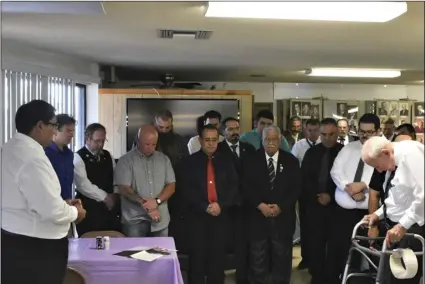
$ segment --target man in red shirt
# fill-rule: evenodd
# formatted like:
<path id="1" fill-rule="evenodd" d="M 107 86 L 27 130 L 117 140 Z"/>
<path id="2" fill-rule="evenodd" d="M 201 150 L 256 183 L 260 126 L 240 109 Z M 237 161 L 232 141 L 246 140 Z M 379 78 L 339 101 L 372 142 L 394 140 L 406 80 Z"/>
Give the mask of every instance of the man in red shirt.
<path id="1" fill-rule="evenodd" d="M 205 283 L 205 276 L 207 284 L 224 284 L 224 261 L 226 253 L 226 236 L 229 223 L 229 210 L 234 204 L 239 185 L 237 172 L 230 158 L 220 153 L 216 152 L 219 141 L 219 134 L 217 128 L 209 124 L 200 129 L 199 138 L 201 146 L 201 150 L 183 160 L 177 170 L 177 184 L 186 207 L 187 216 L 188 234 L 190 240 L 189 251 L 190 266 L 189 275 L 189 284 L 196 284 Z"/>

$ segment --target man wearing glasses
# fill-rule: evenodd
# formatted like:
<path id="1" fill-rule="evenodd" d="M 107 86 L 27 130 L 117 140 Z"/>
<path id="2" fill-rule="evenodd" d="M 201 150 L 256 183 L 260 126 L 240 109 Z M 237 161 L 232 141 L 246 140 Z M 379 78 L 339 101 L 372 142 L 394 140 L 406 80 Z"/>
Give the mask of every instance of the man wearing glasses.
<path id="1" fill-rule="evenodd" d="M 56 117 L 57 121 L 56 125 L 56 130 L 54 133 L 53 140 L 48 147 L 45 148 L 45 152 L 51 163 L 58 177 L 61 187 L 61 195 L 64 200 L 68 201 L 73 199 L 72 192 L 72 187 L 74 175 L 73 154 L 72 150 L 67 147 L 69 145 L 74 137 L 76 121 L 75 119 L 67 114 L 58 114 Z"/>
<path id="2" fill-rule="evenodd" d="M 86 219 L 77 225 L 77 231 L 80 236 L 85 233 L 91 231 L 100 231 L 109 230 L 120 231 L 121 226 L 119 217 L 120 213 L 119 200 L 118 195 L 114 194 L 113 177 L 115 162 L 109 151 L 103 149 L 106 140 L 106 128 L 102 125 L 98 123 L 88 125 L 85 131 L 85 146 L 76 152 L 74 156 L 74 181 L 76 186 L 77 196 L 83 203 L 88 213 Z"/>
<path id="3" fill-rule="evenodd" d="M 369 194 L 368 186 L 373 173 L 373 167 L 365 164 L 361 157 L 362 146 L 371 137 L 380 135 L 380 119 L 374 114 L 366 113 L 359 120 L 358 132 L 359 140 L 347 144 L 339 153 L 334 162 L 331 172 L 331 177 L 336 185 L 335 198 L 336 204 L 333 216 L 335 220 L 328 247 L 329 262 L 329 284 L 340 283 L 339 278 L 343 271 L 348 255 L 349 250 L 351 243 L 351 236 L 354 226 L 367 214 Z M 355 254 L 352 263 L 352 267 L 360 270 L 361 255 Z"/>

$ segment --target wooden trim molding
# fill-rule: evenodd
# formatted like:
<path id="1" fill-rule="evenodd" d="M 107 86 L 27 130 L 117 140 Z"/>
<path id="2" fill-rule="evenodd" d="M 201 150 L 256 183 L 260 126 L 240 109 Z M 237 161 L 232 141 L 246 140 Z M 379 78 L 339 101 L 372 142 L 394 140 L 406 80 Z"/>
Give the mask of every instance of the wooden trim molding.
<path id="1" fill-rule="evenodd" d="M 115 94 L 120 95 L 125 94 L 140 95 L 138 94 L 155 95 L 198 95 L 196 96 L 205 95 L 222 95 L 220 96 L 227 95 L 248 95 L 253 96 L 252 91 L 246 90 L 199 90 L 177 89 L 125 89 L 103 88 L 98 91 L 99 95 L 111 94 Z"/>

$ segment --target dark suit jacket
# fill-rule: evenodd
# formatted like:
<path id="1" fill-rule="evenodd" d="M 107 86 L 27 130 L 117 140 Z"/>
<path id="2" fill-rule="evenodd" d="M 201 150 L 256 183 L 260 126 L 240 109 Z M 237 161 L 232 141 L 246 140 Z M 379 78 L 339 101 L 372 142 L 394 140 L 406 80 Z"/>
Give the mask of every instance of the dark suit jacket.
<path id="1" fill-rule="evenodd" d="M 329 168 L 327 172 L 328 176 L 328 181 L 326 189 L 319 189 L 319 177 L 321 169 L 323 155 L 325 154 L 325 147 L 321 143 L 307 150 L 302 162 L 301 169 L 302 173 L 303 183 L 301 198 L 307 205 L 310 209 L 314 209 L 313 206 L 322 206 L 317 201 L 317 194 L 322 193 L 328 193 L 334 203 L 334 198 L 336 186 L 331 177 L 330 174 L 334 161 L 340 151 L 344 146 L 338 143 L 330 149 L 330 155 L 328 164 Z"/>
<path id="2" fill-rule="evenodd" d="M 291 149 L 292 149 L 294 145 L 296 142 L 294 138 L 293 139 L 291 132 L 289 130 L 285 130 L 287 131 L 284 131 L 283 135 L 287 141 Z M 298 135 L 298 141 L 304 138 L 305 138 L 303 132 L 300 132 Z"/>
<path id="3" fill-rule="evenodd" d="M 243 202 L 242 191 L 241 180 L 242 182 L 242 165 L 244 160 L 248 157 L 254 154 L 256 151 L 254 147 L 251 144 L 239 141 L 239 158 L 236 158 L 228 144 L 225 140 L 218 144 L 217 152 L 222 154 L 229 158 L 232 162 L 238 174 L 239 178 L 239 182 L 240 184 L 238 192 L 235 198 L 235 205 L 241 206 Z"/>
<path id="4" fill-rule="evenodd" d="M 401 110 L 400 113 L 401 116 L 407 116 L 408 114 L 408 110 Z"/>
<path id="5" fill-rule="evenodd" d="M 202 151 L 198 151 L 192 155 L 188 156 L 182 160 L 178 167 L 177 176 L 178 188 L 183 201 L 187 207 L 187 212 L 196 213 L 205 213 L 209 204 L 207 188 L 207 170 L 208 156 Z M 216 188 L 218 199 L 218 204 L 220 205 L 222 213 L 234 205 L 235 197 L 238 191 L 239 182 L 236 170 L 231 160 L 225 155 L 216 152 L 212 158 L 215 174 Z"/>
<path id="6" fill-rule="evenodd" d="M 301 173 L 298 159 L 292 155 L 280 149 L 277 166 L 275 183 L 272 191 L 271 188 L 264 149 L 259 149 L 256 153 L 245 160 L 243 164 L 243 184 L 245 201 L 247 206 L 247 214 L 249 218 L 250 226 L 250 233 L 252 238 L 261 239 L 267 237 L 270 232 L 268 224 L 271 218 L 266 218 L 257 208 L 260 203 L 273 204 L 277 204 L 281 210 L 281 214 L 273 218 L 273 221 L 278 223 L 275 227 L 281 237 L 292 240 L 292 238 L 295 228 L 296 213 L 295 209 L 297 200 L 301 191 Z"/>

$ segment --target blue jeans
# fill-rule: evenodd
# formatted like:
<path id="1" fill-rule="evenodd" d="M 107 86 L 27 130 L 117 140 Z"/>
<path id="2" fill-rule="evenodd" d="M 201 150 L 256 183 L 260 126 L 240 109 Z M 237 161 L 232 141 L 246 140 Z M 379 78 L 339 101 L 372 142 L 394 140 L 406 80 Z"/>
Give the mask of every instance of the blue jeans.
<path id="1" fill-rule="evenodd" d="M 132 224 L 123 224 L 123 233 L 128 237 L 168 237 L 168 227 L 158 231 L 152 232 L 151 231 L 151 222 L 147 221 L 141 221 L 140 223 Z"/>

